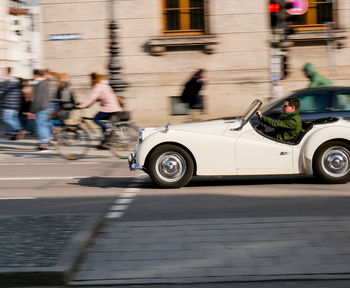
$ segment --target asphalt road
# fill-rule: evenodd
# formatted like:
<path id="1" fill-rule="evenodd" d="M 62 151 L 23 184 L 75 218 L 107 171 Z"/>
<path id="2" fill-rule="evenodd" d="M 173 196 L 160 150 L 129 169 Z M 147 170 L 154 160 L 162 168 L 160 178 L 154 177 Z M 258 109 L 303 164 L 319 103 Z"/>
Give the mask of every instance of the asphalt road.
<path id="1" fill-rule="evenodd" d="M 24 215 L 77 214 L 94 214 L 107 215 L 117 199 L 124 193 L 134 194 L 122 216 L 116 221 L 147 221 L 162 220 L 227 218 L 232 219 L 255 217 L 320 216 L 350 216 L 350 183 L 343 185 L 324 185 L 313 177 L 295 176 L 247 177 L 195 177 L 188 186 L 180 189 L 157 189 L 146 175 L 140 172 L 129 172 L 127 162 L 107 155 L 100 157 L 89 157 L 83 160 L 73 161 L 64 160 L 53 154 L 36 156 L 30 158 L 12 155 L 4 157 L 0 154 L 0 217 Z M 250 283 L 228 283 L 189 285 L 150 285 L 151 288 L 210 288 L 240 287 L 245 288 L 304 287 L 349 287 L 349 281 L 337 281 L 294 281 Z"/>
<path id="2" fill-rule="evenodd" d="M 37 215 L 64 214 L 103 213 L 123 189 L 128 186 L 132 180 L 127 170 L 127 162 L 110 157 L 95 161 L 88 160 L 76 161 L 68 161 L 57 157 L 48 159 L 47 157 L 31 159 L 21 158 L 8 158 L 2 159 L 0 166 L 0 216 Z M 101 187 L 102 182 L 102 177 L 114 183 L 112 187 Z"/>
<path id="3" fill-rule="evenodd" d="M 195 177 L 188 186 L 180 189 L 159 189 L 155 187 L 147 176 L 141 172 L 136 173 L 129 172 L 126 161 L 111 157 L 72 161 L 63 160 L 57 157 L 31 159 L 11 158 L 3 159 L 0 165 L 0 216 L 54 214 L 104 213 L 117 197 L 131 187 L 137 187 L 134 200 L 125 212 L 122 221 L 193 219 L 259 217 L 305 216 L 341 216 L 350 215 L 350 183 L 343 185 L 329 185 L 321 184 L 314 177 L 294 176 L 243 177 Z"/>

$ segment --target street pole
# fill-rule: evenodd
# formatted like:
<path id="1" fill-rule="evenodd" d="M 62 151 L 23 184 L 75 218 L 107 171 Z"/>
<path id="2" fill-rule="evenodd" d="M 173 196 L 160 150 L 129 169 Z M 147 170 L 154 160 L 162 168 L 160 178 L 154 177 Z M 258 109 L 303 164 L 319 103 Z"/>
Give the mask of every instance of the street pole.
<path id="1" fill-rule="evenodd" d="M 332 75 L 333 81 L 336 80 L 333 78 L 337 78 L 337 69 L 336 50 L 336 45 L 334 37 L 334 26 L 333 28 L 334 23 L 333 22 L 329 22 L 328 24 L 327 22 L 327 37 L 328 57 L 328 66 L 330 71 Z"/>
<path id="2" fill-rule="evenodd" d="M 109 48 L 110 54 L 110 59 L 108 67 L 109 69 L 109 81 L 112 88 L 117 95 L 124 98 L 124 91 L 127 85 L 127 83 L 122 80 L 121 75 L 121 66 L 118 55 L 119 55 L 119 44 L 117 38 L 117 32 L 118 26 L 115 19 L 114 6 L 114 0 L 110 0 L 110 21 L 109 25 L 110 35 L 110 44 Z"/>

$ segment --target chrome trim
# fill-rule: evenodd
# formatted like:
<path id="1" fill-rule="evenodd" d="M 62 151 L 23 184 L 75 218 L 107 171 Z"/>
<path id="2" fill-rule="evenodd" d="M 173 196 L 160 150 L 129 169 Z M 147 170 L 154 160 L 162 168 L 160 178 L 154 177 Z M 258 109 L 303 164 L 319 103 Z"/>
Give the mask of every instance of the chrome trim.
<path id="1" fill-rule="evenodd" d="M 136 163 L 136 155 L 135 150 L 133 150 L 129 153 L 128 158 L 129 167 L 130 171 L 135 171 L 137 169 L 143 170 L 142 166 Z"/>
<path id="2" fill-rule="evenodd" d="M 144 128 L 140 129 L 140 131 L 138 133 L 138 142 L 141 143 L 143 139 L 141 138 L 143 138 L 143 134 Z"/>
<path id="3" fill-rule="evenodd" d="M 132 169 L 135 170 L 137 169 L 142 170 L 142 166 L 141 166 L 138 164 L 135 163 L 131 165 Z"/>

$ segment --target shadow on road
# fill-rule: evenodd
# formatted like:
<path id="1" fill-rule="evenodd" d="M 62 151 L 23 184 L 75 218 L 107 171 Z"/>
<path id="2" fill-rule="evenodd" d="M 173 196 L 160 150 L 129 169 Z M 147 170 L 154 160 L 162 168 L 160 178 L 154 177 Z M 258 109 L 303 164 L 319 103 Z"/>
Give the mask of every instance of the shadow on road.
<path id="1" fill-rule="evenodd" d="M 93 176 L 93 177 L 84 178 L 78 181 L 80 182 L 76 183 L 69 183 L 72 185 L 77 185 L 90 187 L 107 188 L 129 188 L 132 183 L 134 178 L 130 177 L 98 177 Z"/>
<path id="2" fill-rule="evenodd" d="M 320 180 L 312 176 L 299 176 L 301 175 L 289 176 L 278 175 L 276 176 L 236 176 L 214 177 L 193 177 L 193 178 L 186 187 L 230 186 L 253 185 L 265 185 L 288 184 L 321 184 Z M 78 185 L 91 187 L 108 188 L 112 187 L 119 188 L 129 188 L 135 181 L 136 177 L 99 177 L 90 177 L 82 179 L 77 183 L 70 183 L 73 185 Z M 137 183 L 137 187 L 143 189 L 157 189 L 158 187 L 154 185 L 148 176 L 144 176 L 143 181 Z"/>

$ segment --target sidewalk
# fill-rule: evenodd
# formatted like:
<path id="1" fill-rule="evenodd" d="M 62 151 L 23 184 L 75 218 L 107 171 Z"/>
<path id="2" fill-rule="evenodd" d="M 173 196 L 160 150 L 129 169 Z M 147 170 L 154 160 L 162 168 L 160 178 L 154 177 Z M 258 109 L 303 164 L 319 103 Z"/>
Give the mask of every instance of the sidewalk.
<path id="1" fill-rule="evenodd" d="M 101 216 L 83 215 L 53 215 L 36 217 L 29 216 L 0 218 L 0 287 L 28 285 L 60 285 L 65 283 L 71 276 L 72 271 L 76 264 L 82 250 L 93 235 L 101 220 Z"/>
<path id="2" fill-rule="evenodd" d="M 53 146 L 52 149 L 45 151 L 38 151 L 37 148 L 38 144 L 38 140 L 36 136 L 25 135 L 23 139 L 15 141 L 9 139 L 10 137 L 6 135 L 4 131 L 0 128 L 0 159 L 10 159 L 14 157 L 17 158 L 27 158 L 31 159 L 40 158 L 52 158 L 63 159 L 58 153 Z M 83 158 L 78 160 L 79 161 L 86 159 L 101 158 L 105 158 L 118 159 L 117 157 L 113 156 L 111 152 L 106 150 L 99 150 L 94 148 L 94 144 L 96 147 L 98 143 L 97 141 L 91 141 L 91 148 L 88 152 Z"/>
<path id="3" fill-rule="evenodd" d="M 220 219 L 169 221 L 123 222 L 107 220 L 107 224 L 99 232 L 94 245 L 85 252 L 85 260 L 69 285 L 126 285 L 172 283 L 212 283 L 217 282 L 293 280 L 318 279 L 350 279 L 350 218 L 290 217 L 292 218 L 268 218 Z"/>

